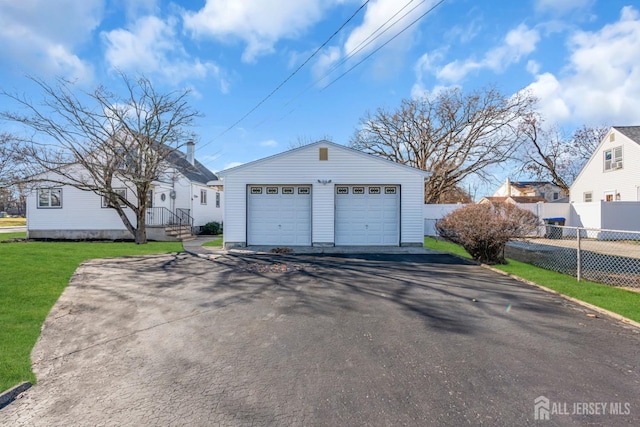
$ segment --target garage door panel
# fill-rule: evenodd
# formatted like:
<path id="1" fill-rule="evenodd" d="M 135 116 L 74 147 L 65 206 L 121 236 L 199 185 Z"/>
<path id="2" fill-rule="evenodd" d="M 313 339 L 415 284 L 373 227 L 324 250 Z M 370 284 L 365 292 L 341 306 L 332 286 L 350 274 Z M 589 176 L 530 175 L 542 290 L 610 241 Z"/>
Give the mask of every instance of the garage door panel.
<path id="1" fill-rule="evenodd" d="M 247 243 L 251 245 L 311 245 L 311 197 L 310 186 L 280 186 L 272 185 L 266 186 L 254 185 L 248 187 Z"/>
<path id="2" fill-rule="evenodd" d="M 399 186 L 362 186 L 336 185 L 335 190 L 335 245 L 399 245 Z"/>

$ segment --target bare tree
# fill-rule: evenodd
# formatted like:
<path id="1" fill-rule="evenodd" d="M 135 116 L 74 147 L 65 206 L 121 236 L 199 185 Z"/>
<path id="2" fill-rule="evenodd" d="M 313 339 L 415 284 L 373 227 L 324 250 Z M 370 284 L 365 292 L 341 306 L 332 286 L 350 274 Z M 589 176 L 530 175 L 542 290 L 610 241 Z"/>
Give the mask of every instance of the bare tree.
<path id="1" fill-rule="evenodd" d="M 568 137 L 557 126 L 545 127 L 542 119 L 538 113 L 530 113 L 521 121 L 521 131 L 525 138 L 525 142 L 522 146 L 519 158 L 522 170 L 540 180 L 550 180 L 568 193 L 570 186 L 608 131 L 608 127 L 591 127 L 583 126 L 574 132 L 572 136 Z"/>
<path id="2" fill-rule="evenodd" d="M 0 189 L 6 188 L 13 185 L 20 170 L 21 163 L 18 155 L 19 147 L 17 139 L 13 135 L 6 133 L 0 133 Z"/>
<path id="3" fill-rule="evenodd" d="M 153 182 L 161 177 L 167 165 L 166 159 L 193 136 L 190 128 L 198 114 L 186 102 L 190 91 L 182 90 L 166 93 L 158 93 L 146 77 L 131 79 L 120 73 L 124 91 L 123 97 L 101 85 L 89 92 L 78 88 L 71 82 L 59 78 L 53 85 L 37 78 L 29 78 L 43 91 L 43 101 L 37 104 L 25 97 L 3 91 L 2 95 L 14 101 L 21 108 L 20 112 L 1 112 L 0 118 L 22 125 L 31 133 L 22 139 L 22 152 L 28 163 L 28 177 L 23 180 L 33 185 L 67 185 L 102 196 L 108 207 L 115 210 L 138 244 L 146 243 L 146 214 L 149 193 Z M 123 185 L 136 197 L 132 200 L 115 189 Z M 127 208 L 133 212 L 134 222 L 127 215 Z"/>
<path id="4" fill-rule="evenodd" d="M 351 147 L 433 173 L 426 183 L 425 203 L 437 203 L 442 201 L 445 194 L 461 184 L 467 177 L 490 181 L 491 177 L 487 168 L 504 162 L 518 146 L 520 139 L 518 121 L 532 110 L 536 99 L 524 91 L 507 98 L 494 88 L 489 87 L 466 95 L 456 88 L 445 90 L 433 98 L 403 100 L 399 109 L 392 111 L 378 109 L 375 114 L 367 114 L 361 121 L 360 127 L 351 139 Z"/>

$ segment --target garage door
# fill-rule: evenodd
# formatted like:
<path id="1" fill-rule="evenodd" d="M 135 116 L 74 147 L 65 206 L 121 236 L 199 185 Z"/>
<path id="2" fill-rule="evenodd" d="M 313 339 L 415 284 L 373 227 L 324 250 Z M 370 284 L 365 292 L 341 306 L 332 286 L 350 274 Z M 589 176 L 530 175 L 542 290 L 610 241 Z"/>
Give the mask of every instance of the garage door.
<path id="1" fill-rule="evenodd" d="M 247 244 L 252 245 L 311 245 L 311 186 L 251 185 L 248 188 L 248 205 Z"/>
<path id="2" fill-rule="evenodd" d="M 399 245 L 400 213 L 399 205 L 400 195 L 400 187 L 393 185 L 372 185 L 368 186 L 346 185 L 336 185 L 335 190 L 335 245 Z"/>

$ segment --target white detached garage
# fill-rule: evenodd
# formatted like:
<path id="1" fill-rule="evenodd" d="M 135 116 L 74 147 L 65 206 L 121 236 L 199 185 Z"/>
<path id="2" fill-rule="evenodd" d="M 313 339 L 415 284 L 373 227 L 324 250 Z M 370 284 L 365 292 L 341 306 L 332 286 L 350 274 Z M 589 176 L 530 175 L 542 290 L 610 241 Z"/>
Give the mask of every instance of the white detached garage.
<path id="1" fill-rule="evenodd" d="M 226 248 L 251 245 L 286 246 L 349 246 L 358 245 L 381 246 L 423 246 L 424 179 L 429 173 L 327 141 L 320 141 L 315 143 L 219 172 L 224 182 L 224 239 Z"/>

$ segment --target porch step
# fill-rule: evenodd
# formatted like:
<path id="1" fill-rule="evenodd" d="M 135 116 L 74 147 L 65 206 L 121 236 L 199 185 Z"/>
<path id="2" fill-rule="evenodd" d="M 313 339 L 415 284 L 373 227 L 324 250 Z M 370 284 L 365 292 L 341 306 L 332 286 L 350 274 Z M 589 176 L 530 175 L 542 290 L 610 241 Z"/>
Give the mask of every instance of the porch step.
<path id="1" fill-rule="evenodd" d="M 165 233 L 166 235 L 182 241 L 195 238 L 191 232 L 191 226 L 183 226 L 178 228 L 170 227 L 165 227 Z"/>

